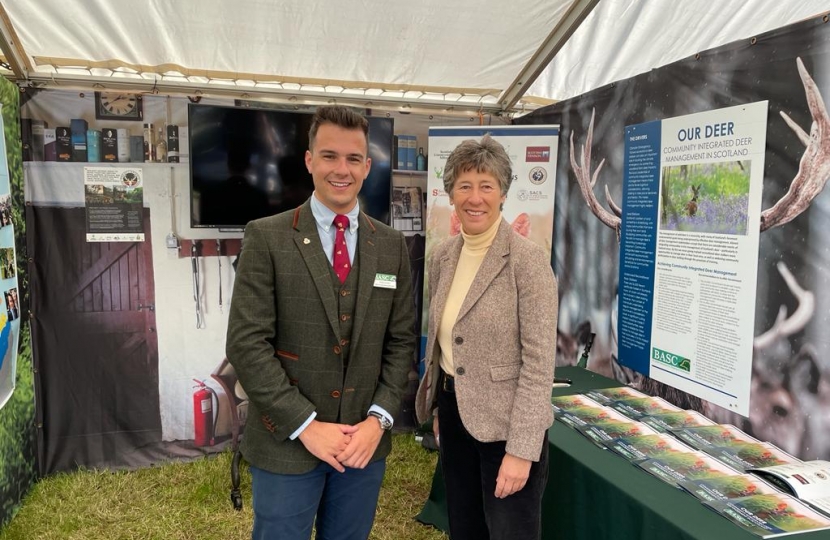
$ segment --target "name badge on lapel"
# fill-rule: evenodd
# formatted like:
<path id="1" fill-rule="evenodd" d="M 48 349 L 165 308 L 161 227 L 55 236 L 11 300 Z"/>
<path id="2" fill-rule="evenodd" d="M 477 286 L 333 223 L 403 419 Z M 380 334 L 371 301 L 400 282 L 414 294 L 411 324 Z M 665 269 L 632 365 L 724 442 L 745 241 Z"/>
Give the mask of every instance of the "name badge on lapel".
<path id="1" fill-rule="evenodd" d="M 374 287 L 390 289 L 396 289 L 396 276 L 391 274 L 376 273 L 374 283 Z"/>

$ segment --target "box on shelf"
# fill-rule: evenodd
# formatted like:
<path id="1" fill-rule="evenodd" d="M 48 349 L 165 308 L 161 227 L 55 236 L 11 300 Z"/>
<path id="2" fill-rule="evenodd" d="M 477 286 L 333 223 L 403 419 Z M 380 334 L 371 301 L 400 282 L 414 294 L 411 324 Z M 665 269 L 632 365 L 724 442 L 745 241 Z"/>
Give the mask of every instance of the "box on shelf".
<path id="1" fill-rule="evenodd" d="M 44 128 L 44 161 L 57 161 L 56 138 L 56 130 L 53 128 Z"/>
<path id="2" fill-rule="evenodd" d="M 119 162 L 118 151 L 119 140 L 118 137 L 118 130 L 113 128 L 104 128 L 101 132 L 101 161 L 106 162 Z"/>
<path id="3" fill-rule="evenodd" d="M 66 127 L 56 127 L 56 160 L 62 162 L 68 162 L 72 161 L 72 145 L 70 128 Z"/>
<path id="4" fill-rule="evenodd" d="M 99 130 L 89 129 L 86 134 L 87 144 L 87 162 L 101 162 L 101 131 Z"/>
<path id="5" fill-rule="evenodd" d="M 408 141 L 406 159 L 406 170 L 416 170 L 417 138 L 413 135 L 408 135 Z"/>
<path id="6" fill-rule="evenodd" d="M 22 161 L 44 161 L 44 130 L 49 127 L 45 121 L 27 118 L 20 118 L 21 130 L 21 137 L 23 150 Z"/>
<path id="7" fill-rule="evenodd" d="M 145 162 L 145 140 L 143 135 L 132 135 L 129 137 L 130 145 L 130 162 Z"/>
<path id="8" fill-rule="evenodd" d="M 130 134 L 128 129 L 120 128 L 122 129 L 117 129 L 117 162 L 131 162 L 130 143 Z"/>
<path id="9" fill-rule="evenodd" d="M 177 163 L 180 161 L 179 154 L 179 127 L 176 125 L 167 125 L 167 161 L 173 163 Z"/>
<path id="10" fill-rule="evenodd" d="M 84 162 L 88 161 L 87 135 L 88 127 L 87 121 L 82 119 L 71 119 L 70 123 L 71 137 L 71 151 L 72 161 L 79 162 Z"/>

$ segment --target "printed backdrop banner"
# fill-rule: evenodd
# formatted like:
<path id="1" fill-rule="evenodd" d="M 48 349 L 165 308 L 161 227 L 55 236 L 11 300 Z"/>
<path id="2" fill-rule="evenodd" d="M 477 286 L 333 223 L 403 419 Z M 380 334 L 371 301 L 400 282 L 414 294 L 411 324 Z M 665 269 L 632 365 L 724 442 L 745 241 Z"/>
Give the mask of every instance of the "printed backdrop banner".
<path id="1" fill-rule="evenodd" d="M 0 409 L 10 399 L 15 387 L 18 338 L 20 331 L 20 297 L 17 276 L 17 264 L 15 252 L 15 234 L 12 219 L 12 210 L 11 187 L 5 138 L 0 137 L 0 290 L 2 294 L 0 301 Z M 3 117 L 0 113 L 0 132 L 3 132 Z"/>
<path id="2" fill-rule="evenodd" d="M 447 158 L 454 148 L 469 138 L 479 140 L 487 133 L 504 146 L 512 162 L 513 178 L 502 213 L 504 218 L 513 225 L 514 230 L 538 244 L 550 255 L 553 224 L 555 188 L 554 175 L 557 167 L 558 125 L 535 125 L 531 126 L 467 127 L 434 127 L 429 129 L 429 158 L 427 211 L 426 274 L 428 270 L 430 253 L 441 241 L 460 233 L 461 226 L 450 203 L 442 179 Z M 422 321 L 422 354 L 425 346 L 428 318 L 428 299 L 425 299 Z M 427 274 L 424 291 L 428 290 L 428 278 Z"/>
<path id="3" fill-rule="evenodd" d="M 244 430 L 248 400 L 234 390 L 236 379 L 224 356 L 228 309 L 234 276 L 234 246 L 239 246 L 238 233 L 190 228 L 188 217 L 190 176 L 187 162 L 149 165 L 141 162 L 97 163 L 53 163 L 34 160 L 26 163 L 26 223 L 28 227 L 26 259 L 32 274 L 31 311 L 36 314 L 32 337 L 38 382 L 38 464 L 41 475 L 84 468 L 137 468 L 173 459 L 190 459 L 225 450 Z M 113 127 L 137 134 L 141 124 L 104 124 L 94 121 L 93 97 L 63 90 L 32 90 L 20 111 L 26 118 L 59 126 L 68 118 L 87 118 L 95 129 Z M 144 122 L 164 121 L 186 131 L 187 99 L 144 97 Z M 387 180 L 361 192 L 361 205 L 375 218 L 388 223 L 392 187 Z M 166 238 L 173 231 L 199 250 L 170 248 Z M 417 262 L 424 249 L 415 240 L 409 244 L 411 258 Z M 201 381 L 214 392 L 210 400 L 204 398 Z M 413 353 L 412 370 L 417 370 L 417 357 Z"/>
<path id="4" fill-rule="evenodd" d="M 0 311 L 0 319 L 4 319 L 0 333 L 2 352 L 2 364 L 0 376 L 4 390 L 3 405 L 0 409 L 0 529 L 15 514 L 24 496 L 36 479 L 36 445 L 34 383 L 30 342 L 30 323 L 28 312 L 27 266 L 22 264 L 12 268 L 2 267 L 5 276 L 0 281 L 9 295 L 0 297 L 5 304 Z M 22 94 L 17 86 L 4 78 L 0 78 L 0 117 L 2 121 L 0 159 L 2 163 L 2 189 L 0 193 L 0 247 L 17 261 L 26 260 L 21 131 L 19 104 Z"/>
<path id="5" fill-rule="evenodd" d="M 830 195 L 824 187 L 829 175 L 830 121 L 824 102 L 830 95 L 830 27 L 819 17 L 718 48 L 531 113 L 515 121 L 521 124 L 561 123 L 554 237 L 555 271 L 559 280 L 560 304 L 557 364 L 574 364 L 588 335 L 596 333 L 588 368 L 662 396 L 685 408 L 695 408 L 720 423 L 732 423 L 802 459 L 830 459 L 830 345 L 825 314 L 830 311 L 830 266 L 825 259 L 830 247 Z M 741 313 L 740 323 L 753 327 L 749 412 L 748 417 L 658 382 L 620 364 L 617 342 L 617 301 L 621 228 L 627 227 L 618 211 L 623 200 L 626 127 L 764 101 L 768 101 L 764 158 L 761 219 L 747 224 L 759 228 L 757 286 L 734 301 L 756 304 L 752 316 Z M 737 183 L 758 160 L 735 156 L 728 159 L 734 163 L 710 169 L 690 163 L 667 162 L 668 171 L 677 207 L 685 207 L 695 195 L 691 182 L 698 188 L 696 218 L 716 219 L 705 214 L 726 196 L 713 186 L 725 184 L 712 175 L 732 175 Z M 724 300 L 731 289 L 720 287 L 705 293 Z M 701 281 L 681 289 L 686 293 L 701 295 Z M 596 175 L 596 186 L 585 189 L 578 180 Z M 698 338 L 698 344 L 719 346 L 710 336 Z M 728 330 L 730 313 L 718 331 Z M 720 233 L 707 233 L 707 238 L 728 237 Z"/>

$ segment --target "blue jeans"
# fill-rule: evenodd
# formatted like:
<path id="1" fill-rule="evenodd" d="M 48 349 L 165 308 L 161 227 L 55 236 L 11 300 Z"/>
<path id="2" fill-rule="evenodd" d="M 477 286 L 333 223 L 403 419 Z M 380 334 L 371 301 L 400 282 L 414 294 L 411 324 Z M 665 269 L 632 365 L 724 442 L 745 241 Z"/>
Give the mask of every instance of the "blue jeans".
<path id="1" fill-rule="evenodd" d="M 385 459 L 368 464 L 365 469 L 346 468 L 345 473 L 339 473 L 328 464 L 322 463 L 310 472 L 296 475 L 272 473 L 252 466 L 254 524 L 252 540 L 310 540 L 316 515 L 316 540 L 366 540 L 372 528 L 380 489 L 385 469 Z"/>
<path id="2" fill-rule="evenodd" d="M 442 470 L 445 482 L 450 533 L 451 540 L 541 540 L 541 501 L 548 479 L 548 442 L 545 434 L 540 461 L 532 463 L 528 480 L 523 489 L 503 499 L 495 498 L 496 479 L 506 450 L 506 441 L 482 443 L 475 439 L 464 427 L 460 417 L 455 394 L 439 388 L 438 399 L 438 409 L 440 433 L 440 443 L 439 447 Z"/>

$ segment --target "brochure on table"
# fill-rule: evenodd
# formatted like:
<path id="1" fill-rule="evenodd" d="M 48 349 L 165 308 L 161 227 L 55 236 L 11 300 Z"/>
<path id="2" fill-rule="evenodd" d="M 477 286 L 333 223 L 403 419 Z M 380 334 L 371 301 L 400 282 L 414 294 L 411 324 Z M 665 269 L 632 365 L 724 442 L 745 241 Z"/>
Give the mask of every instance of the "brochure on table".
<path id="1" fill-rule="evenodd" d="M 827 516 L 815 511 L 797 499 L 789 495 L 779 493 L 754 495 L 746 497 L 716 501 L 704 501 L 703 504 L 709 507 L 746 530 L 763 538 L 774 538 L 821 530 L 830 529 L 830 520 Z"/>
<path id="2" fill-rule="evenodd" d="M 732 424 L 716 424 L 692 411 L 674 411 L 642 416 L 643 411 L 666 403 L 626 387 L 551 398 L 556 419 L 575 429 L 597 445 L 621 456 L 636 466 L 665 482 L 688 492 L 707 506 L 751 533 L 766 538 L 770 538 L 830 528 L 830 461 L 802 462 L 771 444 L 757 440 Z"/>
<path id="3" fill-rule="evenodd" d="M 830 516 L 830 462 L 819 460 L 785 464 L 766 467 L 753 468 L 748 470 L 822 511 Z"/>

